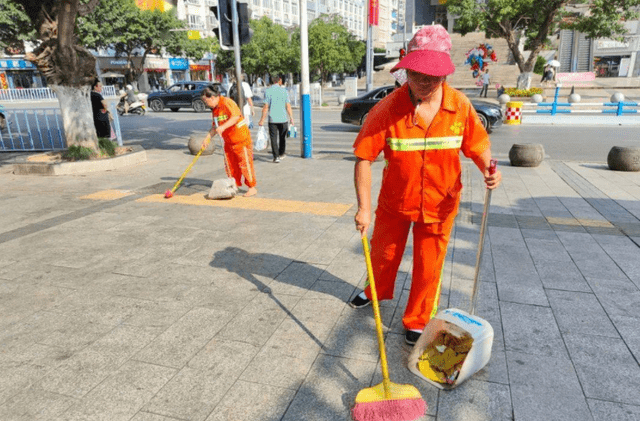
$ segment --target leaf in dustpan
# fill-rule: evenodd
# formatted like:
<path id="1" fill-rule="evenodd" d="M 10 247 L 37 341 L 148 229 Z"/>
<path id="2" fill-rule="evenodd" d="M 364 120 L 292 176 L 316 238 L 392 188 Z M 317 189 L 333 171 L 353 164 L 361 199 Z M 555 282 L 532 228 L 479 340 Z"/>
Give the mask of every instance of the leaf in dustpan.
<path id="1" fill-rule="evenodd" d="M 441 383 L 454 384 L 473 343 L 473 339 L 469 333 L 461 330 L 456 325 L 450 325 L 450 330 L 442 330 L 438 332 L 433 340 L 427 346 L 418 361 L 418 368 L 423 375 L 431 380 Z"/>

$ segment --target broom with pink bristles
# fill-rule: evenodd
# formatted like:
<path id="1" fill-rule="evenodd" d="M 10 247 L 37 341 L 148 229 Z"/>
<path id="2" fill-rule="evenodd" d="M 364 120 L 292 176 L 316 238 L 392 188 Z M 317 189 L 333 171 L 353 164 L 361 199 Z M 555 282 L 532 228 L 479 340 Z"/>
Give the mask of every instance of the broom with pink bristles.
<path id="1" fill-rule="evenodd" d="M 362 239 L 368 275 L 368 282 L 371 292 L 372 304 L 376 326 L 377 337 L 380 356 L 383 382 L 375 386 L 361 390 L 357 395 L 355 400 L 356 404 L 351 412 L 355 421 L 410 421 L 415 420 L 423 416 L 426 410 L 427 406 L 420 393 L 414 386 L 406 384 L 396 384 L 391 382 L 389 377 L 381 319 L 367 237 L 363 235 Z"/>

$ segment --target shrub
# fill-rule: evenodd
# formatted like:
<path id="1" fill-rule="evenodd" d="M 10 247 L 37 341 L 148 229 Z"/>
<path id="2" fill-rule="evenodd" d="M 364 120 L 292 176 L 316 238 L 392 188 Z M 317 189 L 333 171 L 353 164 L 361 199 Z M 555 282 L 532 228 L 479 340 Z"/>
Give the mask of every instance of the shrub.
<path id="1" fill-rule="evenodd" d="M 538 56 L 535 63 L 533 72 L 540 75 L 543 75 L 544 69 L 545 66 L 547 62 L 543 57 L 539 56 Z"/>
<path id="2" fill-rule="evenodd" d="M 115 152 L 116 144 L 116 143 L 106 138 L 99 138 L 98 144 L 101 151 L 106 154 L 112 157 L 115 155 L 116 151 Z"/>
<path id="3" fill-rule="evenodd" d="M 512 97 L 530 97 L 536 94 L 542 94 L 544 89 L 536 87 L 528 89 L 519 89 L 511 87 L 506 87 L 504 93 Z"/>
<path id="4" fill-rule="evenodd" d="M 63 156 L 65 159 L 73 161 L 84 160 L 90 159 L 94 154 L 93 150 L 89 148 L 76 145 L 72 145 L 74 146 L 70 146 Z"/>

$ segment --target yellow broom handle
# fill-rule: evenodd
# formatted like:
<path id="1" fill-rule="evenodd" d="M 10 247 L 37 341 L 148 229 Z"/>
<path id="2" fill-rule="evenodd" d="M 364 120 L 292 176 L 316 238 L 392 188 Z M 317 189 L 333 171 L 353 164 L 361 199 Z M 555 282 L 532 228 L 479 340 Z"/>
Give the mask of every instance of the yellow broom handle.
<path id="1" fill-rule="evenodd" d="M 381 317 L 373 272 L 368 241 L 366 236 L 363 236 L 362 239 L 368 275 L 368 285 L 369 283 L 372 299 L 372 303 L 376 328 L 378 344 L 381 361 L 381 365 L 383 381 L 383 386 L 385 395 L 385 399 L 391 399 L 390 382 L 383 334 Z"/>
<path id="2" fill-rule="evenodd" d="M 200 149 L 191 163 L 183 173 L 182 175 L 177 182 L 176 182 L 171 190 L 172 194 L 175 191 L 182 181 L 190 171 L 193 166 L 199 158 L 203 151 L 206 149 L 211 138 L 210 134 L 208 134 L 204 141 L 203 141 L 201 149 Z"/>

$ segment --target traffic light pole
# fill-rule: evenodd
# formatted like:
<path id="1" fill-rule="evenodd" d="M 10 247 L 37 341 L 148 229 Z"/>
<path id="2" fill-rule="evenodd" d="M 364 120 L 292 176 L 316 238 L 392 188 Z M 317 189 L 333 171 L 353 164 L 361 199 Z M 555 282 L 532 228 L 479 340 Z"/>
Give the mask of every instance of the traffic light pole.
<path id="1" fill-rule="evenodd" d="M 310 89 L 309 82 L 308 34 L 307 13 L 307 0 L 302 0 L 300 3 L 300 30 L 301 52 L 301 114 L 302 132 L 303 140 L 301 144 L 301 156 L 304 158 L 312 158 L 312 140 L 311 117 Z"/>
<path id="2" fill-rule="evenodd" d="M 236 88 L 238 92 L 238 106 L 242 112 L 245 99 L 242 87 L 241 51 L 239 32 L 239 20 L 237 6 L 237 0 L 231 0 L 232 10 L 232 21 L 233 39 L 235 62 Z"/>

